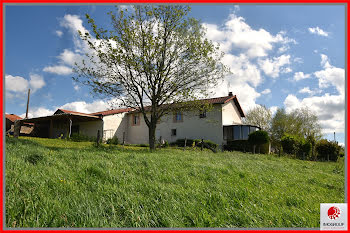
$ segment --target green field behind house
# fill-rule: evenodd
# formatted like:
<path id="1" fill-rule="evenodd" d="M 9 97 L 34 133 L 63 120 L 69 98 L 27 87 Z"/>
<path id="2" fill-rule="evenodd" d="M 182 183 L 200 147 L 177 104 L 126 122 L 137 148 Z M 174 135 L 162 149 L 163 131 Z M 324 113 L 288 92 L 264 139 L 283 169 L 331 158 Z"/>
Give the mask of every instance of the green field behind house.
<path id="1" fill-rule="evenodd" d="M 296 227 L 319 227 L 319 209 L 320 203 L 344 202 L 344 161 L 332 162 L 320 162 L 304 161 L 270 155 L 252 154 L 236 152 L 224 152 L 214 153 L 210 151 L 170 149 L 161 149 L 151 154 L 147 148 L 135 147 L 109 146 L 95 147 L 89 142 L 73 142 L 57 139 L 22 138 L 6 138 L 6 227 L 13 227 L 145 227 L 221 227 L 225 228 Z"/>

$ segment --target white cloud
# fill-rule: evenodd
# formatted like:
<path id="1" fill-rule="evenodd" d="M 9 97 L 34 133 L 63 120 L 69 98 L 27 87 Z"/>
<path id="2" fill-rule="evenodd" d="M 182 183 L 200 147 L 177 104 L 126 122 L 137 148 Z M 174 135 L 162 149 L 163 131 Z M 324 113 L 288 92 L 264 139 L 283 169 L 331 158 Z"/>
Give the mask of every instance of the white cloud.
<path id="1" fill-rule="evenodd" d="M 278 53 L 283 53 L 290 49 L 290 46 L 286 44 L 282 46 L 278 49 Z"/>
<path id="2" fill-rule="evenodd" d="M 37 108 L 29 108 L 28 114 L 28 118 L 30 118 L 46 116 L 52 115 L 55 111 L 56 110 L 50 110 L 43 107 L 39 107 Z M 24 113 L 19 116 L 23 118 L 25 117 L 25 113 Z"/>
<path id="3" fill-rule="evenodd" d="M 344 133 L 345 127 L 345 100 L 344 96 L 340 95 L 332 95 L 326 94 L 323 96 L 318 96 L 308 97 L 303 99 L 299 99 L 291 94 L 286 97 L 284 104 L 287 112 L 291 112 L 295 109 L 303 107 L 307 107 L 315 113 L 318 117 L 322 128 L 324 133 L 332 133 L 330 132 Z"/>
<path id="4" fill-rule="evenodd" d="M 268 109 L 271 111 L 272 116 L 277 112 L 278 108 L 277 106 L 272 106 Z"/>
<path id="5" fill-rule="evenodd" d="M 312 34 L 316 34 L 321 36 L 328 37 L 329 35 L 329 33 L 323 30 L 317 26 L 317 27 L 312 28 L 308 28 L 308 31 Z"/>
<path id="6" fill-rule="evenodd" d="M 5 85 L 6 91 L 19 92 L 24 92 L 28 90 L 29 85 L 28 80 L 20 76 L 5 75 Z"/>
<path id="7" fill-rule="evenodd" d="M 322 88 L 326 88 L 330 86 L 330 85 L 334 86 L 338 90 L 339 94 L 344 95 L 345 91 L 345 71 L 344 69 L 335 67 L 331 65 L 329 60 L 327 56 L 323 54 L 321 54 L 321 66 L 325 69 L 318 71 L 314 72 L 314 74 L 319 80 L 319 87 Z"/>
<path id="8" fill-rule="evenodd" d="M 80 88 L 78 85 L 74 85 L 74 90 L 78 91 Z"/>
<path id="9" fill-rule="evenodd" d="M 44 68 L 43 71 L 46 72 L 52 73 L 60 75 L 68 75 L 72 73 L 72 68 L 66 66 L 60 65 L 56 65 L 58 66 L 49 66 Z"/>
<path id="10" fill-rule="evenodd" d="M 260 57 L 267 56 L 268 52 L 272 50 L 275 44 L 283 44 L 296 43 L 296 41 L 285 36 L 285 32 L 281 32 L 273 35 L 264 29 L 260 28 L 261 29 L 256 30 L 252 28 L 246 23 L 244 18 L 240 17 L 233 13 L 229 17 L 222 28 L 218 28 L 218 26 L 213 24 L 202 24 L 207 30 L 207 37 L 212 40 L 221 44 L 222 50 L 226 52 L 233 48 L 241 49 L 249 58 Z"/>
<path id="11" fill-rule="evenodd" d="M 63 34 L 63 32 L 59 30 L 56 30 L 55 33 L 58 37 L 61 37 Z"/>
<path id="12" fill-rule="evenodd" d="M 116 104 L 120 102 L 117 101 L 109 100 L 97 100 L 90 103 L 88 103 L 84 101 L 78 101 L 67 103 L 63 105 L 59 106 L 56 106 L 50 109 L 43 107 L 36 107 L 29 109 L 29 111 L 28 115 L 30 118 L 37 117 L 52 115 L 58 108 L 63 109 L 80 112 L 85 113 L 90 113 L 107 110 L 113 108 L 111 107 L 116 108 Z M 24 112 L 21 116 L 22 117 L 26 116 Z"/>
<path id="13" fill-rule="evenodd" d="M 97 100 L 90 103 L 88 103 L 84 101 L 77 101 L 69 103 L 66 104 L 59 107 L 67 110 L 75 111 L 85 113 L 90 113 L 107 110 L 108 109 L 111 107 L 111 103 L 108 101 Z"/>
<path id="14" fill-rule="evenodd" d="M 28 89 L 31 88 L 32 92 L 32 93 L 46 85 L 43 77 L 37 74 L 30 74 L 30 79 L 29 81 L 26 79 L 20 76 L 5 75 L 5 83 L 6 97 L 7 99 L 20 98 L 24 98 L 27 93 Z"/>
<path id="15" fill-rule="evenodd" d="M 260 72 L 257 66 L 251 63 L 246 55 L 242 54 L 238 56 L 237 56 L 230 54 L 225 54 L 222 60 L 223 63 L 229 67 L 232 73 L 232 75 L 231 75 L 226 78 L 230 84 L 234 86 L 235 84 L 244 83 L 248 83 L 252 85 L 254 87 L 258 86 L 262 81 L 261 77 Z"/>
<path id="16" fill-rule="evenodd" d="M 297 81 L 310 78 L 312 76 L 309 74 L 305 74 L 302 72 L 296 72 L 294 75 L 294 80 Z"/>
<path id="17" fill-rule="evenodd" d="M 303 63 L 303 59 L 299 57 L 297 57 L 292 60 L 296 63 L 298 63 L 302 64 Z"/>
<path id="18" fill-rule="evenodd" d="M 133 5 L 118 5 L 118 6 L 120 9 L 129 11 L 129 12 L 134 10 Z"/>
<path id="19" fill-rule="evenodd" d="M 244 112 L 245 112 L 252 108 L 256 106 L 255 102 L 257 98 L 261 96 L 261 94 L 256 91 L 252 86 L 246 83 L 242 82 L 242 83 L 232 81 L 235 79 L 232 76 L 231 79 L 227 78 L 222 82 L 214 89 L 215 95 L 215 97 L 226 96 L 227 96 L 230 91 L 235 95 L 236 95 Z"/>
<path id="20" fill-rule="evenodd" d="M 70 66 L 74 66 L 74 64 L 82 59 L 81 56 L 81 55 L 75 53 L 67 49 L 64 49 L 64 50 L 58 57 L 62 62 L 63 63 Z"/>
<path id="21" fill-rule="evenodd" d="M 262 91 L 261 94 L 263 94 L 263 95 L 271 93 L 271 90 L 270 89 L 266 89 Z"/>
<path id="22" fill-rule="evenodd" d="M 308 95 L 312 96 L 314 95 L 323 92 L 320 90 L 312 90 L 308 87 L 305 87 L 301 89 L 297 92 L 304 94 L 310 94 Z"/>
<path id="23" fill-rule="evenodd" d="M 265 60 L 260 59 L 258 63 L 259 63 L 260 67 L 264 72 L 267 75 L 273 78 L 275 78 L 279 77 L 280 72 L 286 73 L 291 72 L 291 69 L 289 67 L 281 68 L 284 67 L 286 65 L 290 64 L 290 55 L 282 55 L 279 57 L 275 57 L 272 59 L 263 59 Z"/>
<path id="24" fill-rule="evenodd" d="M 43 77 L 41 75 L 35 74 L 30 74 L 30 79 L 29 84 L 32 89 L 33 89 L 33 93 L 34 92 L 39 89 L 46 85 L 46 84 Z"/>
<path id="25" fill-rule="evenodd" d="M 83 25 L 83 22 L 78 15 L 74 15 L 68 14 L 63 17 L 63 18 L 60 22 L 60 26 L 61 26 L 70 30 L 72 34 L 77 34 L 79 29 L 80 32 L 84 34 L 87 32 L 88 32 Z"/>

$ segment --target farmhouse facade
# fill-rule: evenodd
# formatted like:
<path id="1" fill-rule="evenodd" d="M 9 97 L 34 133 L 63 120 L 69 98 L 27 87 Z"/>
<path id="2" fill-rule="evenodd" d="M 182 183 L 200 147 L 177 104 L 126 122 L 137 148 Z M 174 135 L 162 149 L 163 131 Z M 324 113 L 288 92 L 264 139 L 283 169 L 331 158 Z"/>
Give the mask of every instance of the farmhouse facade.
<path id="1" fill-rule="evenodd" d="M 92 136 L 96 137 L 99 130 L 101 137 L 105 140 L 115 137 L 121 142 L 124 140 L 127 144 L 144 144 L 148 143 L 148 128 L 141 113 L 130 108 L 123 108 L 87 114 L 63 109 L 59 109 L 51 116 L 26 119 L 20 120 L 24 123 L 34 123 L 36 127 L 32 136 L 55 138 L 60 137 L 66 137 L 76 133 L 88 136 Z M 224 143 L 228 140 L 239 139 L 247 139 L 249 133 L 258 130 L 256 126 L 243 125 L 242 119 L 245 115 L 238 101 L 237 97 L 230 92 L 228 96 L 216 98 L 204 99 L 213 106 L 212 110 L 205 112 L 194 111 L 176 112 L 163 116 L 157 124 L 156 133 L 156 140 L 161 139 L 170 142 L 185 138 L 210 140 L 220 145 Z"/>

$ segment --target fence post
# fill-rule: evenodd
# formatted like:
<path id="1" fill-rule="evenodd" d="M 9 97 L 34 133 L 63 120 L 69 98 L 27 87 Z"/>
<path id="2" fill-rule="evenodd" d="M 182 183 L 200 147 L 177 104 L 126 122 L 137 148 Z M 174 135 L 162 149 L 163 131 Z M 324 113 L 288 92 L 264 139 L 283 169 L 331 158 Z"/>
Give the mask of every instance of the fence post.
<path id="1" fill-rule="evenodd" d="M 17 119 L 14 123 L 14 138 L 18 138 L 20 134 L 21 124 L 22 123 L 18 120 Z"/>
<path id="2" fill-rule="evenodd" d="M 184 150 L 186 149 L 187 139 L 185 136 L 184 147 L 183 151 Z"/>
<path id="3" fill-rule="evenodd" d="M 204 140 L 202 138 L 201 140 L 201 151 L 203 151 L 204 144 Z"/>

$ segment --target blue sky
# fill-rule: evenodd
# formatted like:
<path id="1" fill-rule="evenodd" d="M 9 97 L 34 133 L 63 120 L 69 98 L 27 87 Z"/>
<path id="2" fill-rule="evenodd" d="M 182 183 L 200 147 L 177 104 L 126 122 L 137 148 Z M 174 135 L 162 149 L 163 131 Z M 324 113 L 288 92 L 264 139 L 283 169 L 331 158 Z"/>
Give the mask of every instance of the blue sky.
<path id="1" fill-rule="evenodd" d="M 257 104 L 267 105 L 273 112 L 279 107 L 284 107 L 289 112 L 297 108 L 306 106 L 317 114 L 326 137 L 332 140 L 334 131 L 338 141 L 344 144 L 345 117 L 345 5 L 193 5 L 190 15 L 200 20 L 207 31 L 207 37 L 215 43 L 219 43 L 221 50 L 226 53 L 223 62 L 233 71 L 215 90 L 215 96 L 225 96 L 230 91 L 237 95 L 245 112 Z M 83 112 L 94 112 L 111 108 L 107 101 L 90 93 L 88 88 L 73 82 L 71 70 L 72 64 L 79 59 L 86 48 L 77 35 L 76 30 L 90 30 L 84 16 L 87 12 L 101 27 L 109 27 L 109 19 L 105 13 L 116 8 L 107 5 L 63 6 L 14 6 L 8 5 L 5 9 L 5 68 L 6 102 L 5 111 L 23 116 L 25 109 L 27 89 L 31 87 L 30 116 L 34 117 L 52 114 L 58 107 Z"/>

